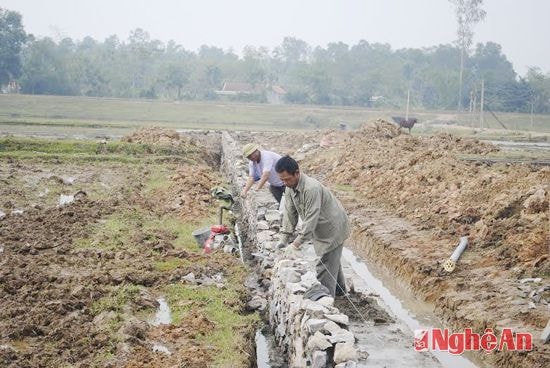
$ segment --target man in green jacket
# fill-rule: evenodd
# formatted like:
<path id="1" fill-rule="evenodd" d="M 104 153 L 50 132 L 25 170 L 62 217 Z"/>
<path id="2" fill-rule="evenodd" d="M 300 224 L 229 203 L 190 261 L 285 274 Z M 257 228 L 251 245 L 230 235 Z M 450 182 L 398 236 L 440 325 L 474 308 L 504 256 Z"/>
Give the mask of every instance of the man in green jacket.
<path id="1" fill-rule="evenodd" d="M 342 205 L 327 188 L 318 181 L 300 172 L 297 162 L 289 156 L 283 156 L 275 166 L 275 170 L 286 187 L 285 194 L 285 210 L 283 218 L 283 225 L 281 231 L 281 242 L 287 244 L 295 229 L 298 221 L 299 216 L 302 220 L 302 228 L 290 246 L 299 249 L 306 240 L 313 240 L 315 252 L 320 259 L 316 265 L 317 277 L 321 284 L 327 287 L 333 297 L 346 294 L 345 283 L 340 260 L 344 242 L 350 235 L 350 224 L 346 213 Z"/>

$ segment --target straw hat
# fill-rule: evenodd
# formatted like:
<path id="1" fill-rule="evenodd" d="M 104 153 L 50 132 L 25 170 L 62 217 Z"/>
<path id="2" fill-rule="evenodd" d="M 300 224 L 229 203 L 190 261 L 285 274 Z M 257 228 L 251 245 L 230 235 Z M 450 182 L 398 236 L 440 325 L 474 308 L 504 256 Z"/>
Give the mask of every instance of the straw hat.
<path id="1" fill-rule="evenodd" d="M 248 158 L 249 156 L 257 150 L 259 149 L 259 145 L 254 143 L 247 143 L 243 148 L 243 153 L 244 157 Z"/>

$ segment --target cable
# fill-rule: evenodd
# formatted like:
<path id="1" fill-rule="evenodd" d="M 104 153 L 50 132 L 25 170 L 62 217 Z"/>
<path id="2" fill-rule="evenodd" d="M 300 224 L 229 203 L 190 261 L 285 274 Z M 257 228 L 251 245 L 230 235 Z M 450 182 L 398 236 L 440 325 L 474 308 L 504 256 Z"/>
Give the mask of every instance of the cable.
<path id="1" fill-rule="evenodd" d="M 347 293 L 344 295 L 364 322 L 366 324 L 368 323 L 366 319 L 358 309 L 349 296 L 349 293 Z M 337 287 L 341 288 L 339 289 L 345 291 L 345 287 L 343 287 L 339 284 L 337 280 L 322 261 L 322 258 L 320 258 L 319 261 L 323 266 L 327 272 L 335 282 Z"/>

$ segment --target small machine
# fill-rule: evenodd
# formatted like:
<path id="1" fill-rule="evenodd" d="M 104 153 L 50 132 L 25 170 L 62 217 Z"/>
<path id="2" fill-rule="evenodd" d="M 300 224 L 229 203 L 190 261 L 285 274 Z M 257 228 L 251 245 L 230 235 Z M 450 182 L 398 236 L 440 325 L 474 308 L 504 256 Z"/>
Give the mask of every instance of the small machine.
<path id="1" fill-rule="evenodd" d="M 235 223 L 235 237 L 232 233 L 229 227 L 223 224 L 223 211 L 231 212 L 235 202 L 233 197 L 229 190 L 220 186 L 218 186 L 211 189 L 211 195 L 218 200 L 222 202 L 219 207 L 218 218 L 218 224 L 214 225 L 208 228 L 199 229 L 193 232 L 193 234 L 198 244 L 203 248 L 203 252 L 207 254 L 217 249 L 221 249 L 226 253 L 236 254 L 240 253 L 241 260 L 243 261 L 241 240 L 238 228 L 238 224 Z"/>

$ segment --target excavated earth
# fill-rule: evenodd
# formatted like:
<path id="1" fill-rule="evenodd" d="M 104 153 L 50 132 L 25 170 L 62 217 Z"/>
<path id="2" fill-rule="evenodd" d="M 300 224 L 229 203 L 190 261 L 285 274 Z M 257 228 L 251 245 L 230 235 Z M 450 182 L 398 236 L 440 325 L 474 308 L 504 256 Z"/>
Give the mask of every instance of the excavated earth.
<path id="1" fill-rule="evenodd" d="M 482 335 L 487 327 L 498 333 L 506 326 L 517 332 L 530 332 L 533 337 L 533 350 L 529 352 L 508 351 L 477 354 L 476 360 L 494 367 L 545 367 L 550 365 L 550 344 L 543 344 L 539 338 L 550 317 L 550 209 L 550 167 L 507 163 L 489 164 L 460 160 L 464 157 L 488 157 L 500 153 L 495 145 L 468 138 L 461 138 L 446 134 L 427 137 L 416 137 L 402 132 L 392 124 L 381 120 L 364 124 L 359 130 L 347 132 L 343 131 L 280 133 L 239 133 L 241 143 L 257 142 L 266 148 L 296 157 L 303 171 L 319 179 L 333 190 L 343 202 L 354 224 L 354 232 L 349 246 L 359 255 L 386 268 L 408 286 L 416 296 L 432 304 L 443 326 L 457 332 L 470 328 Z M 442 263 L 450 257 L 461 236 L 468 236 L 469 246 L 451 274 L 443 270 Z"/>
<path id="2" fill-rule="evenodd" d="M 177 244 L 178 233 L 163 227 L 146 227 L 136 215 L 131 235 L 111 224 L 107 234 L 98 231 L 114 214 L 135 212 L 161 221 L 170 214 L 187 223 L 211 215 L 212 199 L 208 190 L 223 180 L 215 174 L 220 137 L 207 133 L 187 136 L 154 129 L 141 131 L 124 138 L 125 142 L 162 146 L 165 154 L 176 152 L 184 145 L 189 148 L 183 160 L 153 161 L 130 165 L 115 161 L 49 161 L 3 157 L 0 162 L 0 367 L 82 366 L 139 367 L 211 367 L 216 351 L 196 339 L 217 327 L 199 302 L 177 306 L 188 310 L 180 324 L 153 326 L 143 321 L 158 308 L 157 298 L 163 286 L 192 273 L 196 279 L 210 280 L 238 269 L 238 259 L 215 253 L 206 262 L 203 255 L 188 251 Z M 465 156 L 487 157 L 498 153 L 498 147 L 477 140 L 446 135 L 418 137 L 403 133 L 387 122 L 376 121 L 354 131 L 234 133 L 240 143 L 256 142 L 267 148 L 298 158 L 303 171 L 321 180 L 337 194 L 349 212 L 355 229 L 349 246 L 361 256 L 386 268 L 418 297 L 430 303 L 444 326 L 458 332 L 470 327 L 482 335 L 486 327 L 499 331 L 505 327 L 533 334 L 533 351 L 478 353 L 478 360 L 495 367 L 550 367 L 550 344 L 542 344 L 538 337 L 550 318 L 550 208 L 550 168 L 523 164 L 489 164 L 460 160 Z M 453 273 L 444 272 L 441 265 L 455 249 L 460 236 L 469 236 L 469 245 Z M 250 344 L 243 345 L 242 356 L 253 356 L 253 326 L 245 326 L 233 336 L 244 336 Z M 225 301 L 228 308 L 243 308 L 247 297 L 244 287 Z M 171 355 L 154 352 L 153 344 L 160 341 L 171 350 Z M 59 195 L 74 195 L 74 203 L 59 205 Z M 179 266 L 166 272 L 153 265 L 175 263 Z M 154 185 L 158 177 L 168 177 L 167 185 Z M 111 308 L 101 308 L 97 301 L 113 304 Z M 130 283 L 136 288 L 119 288 Z"/>

